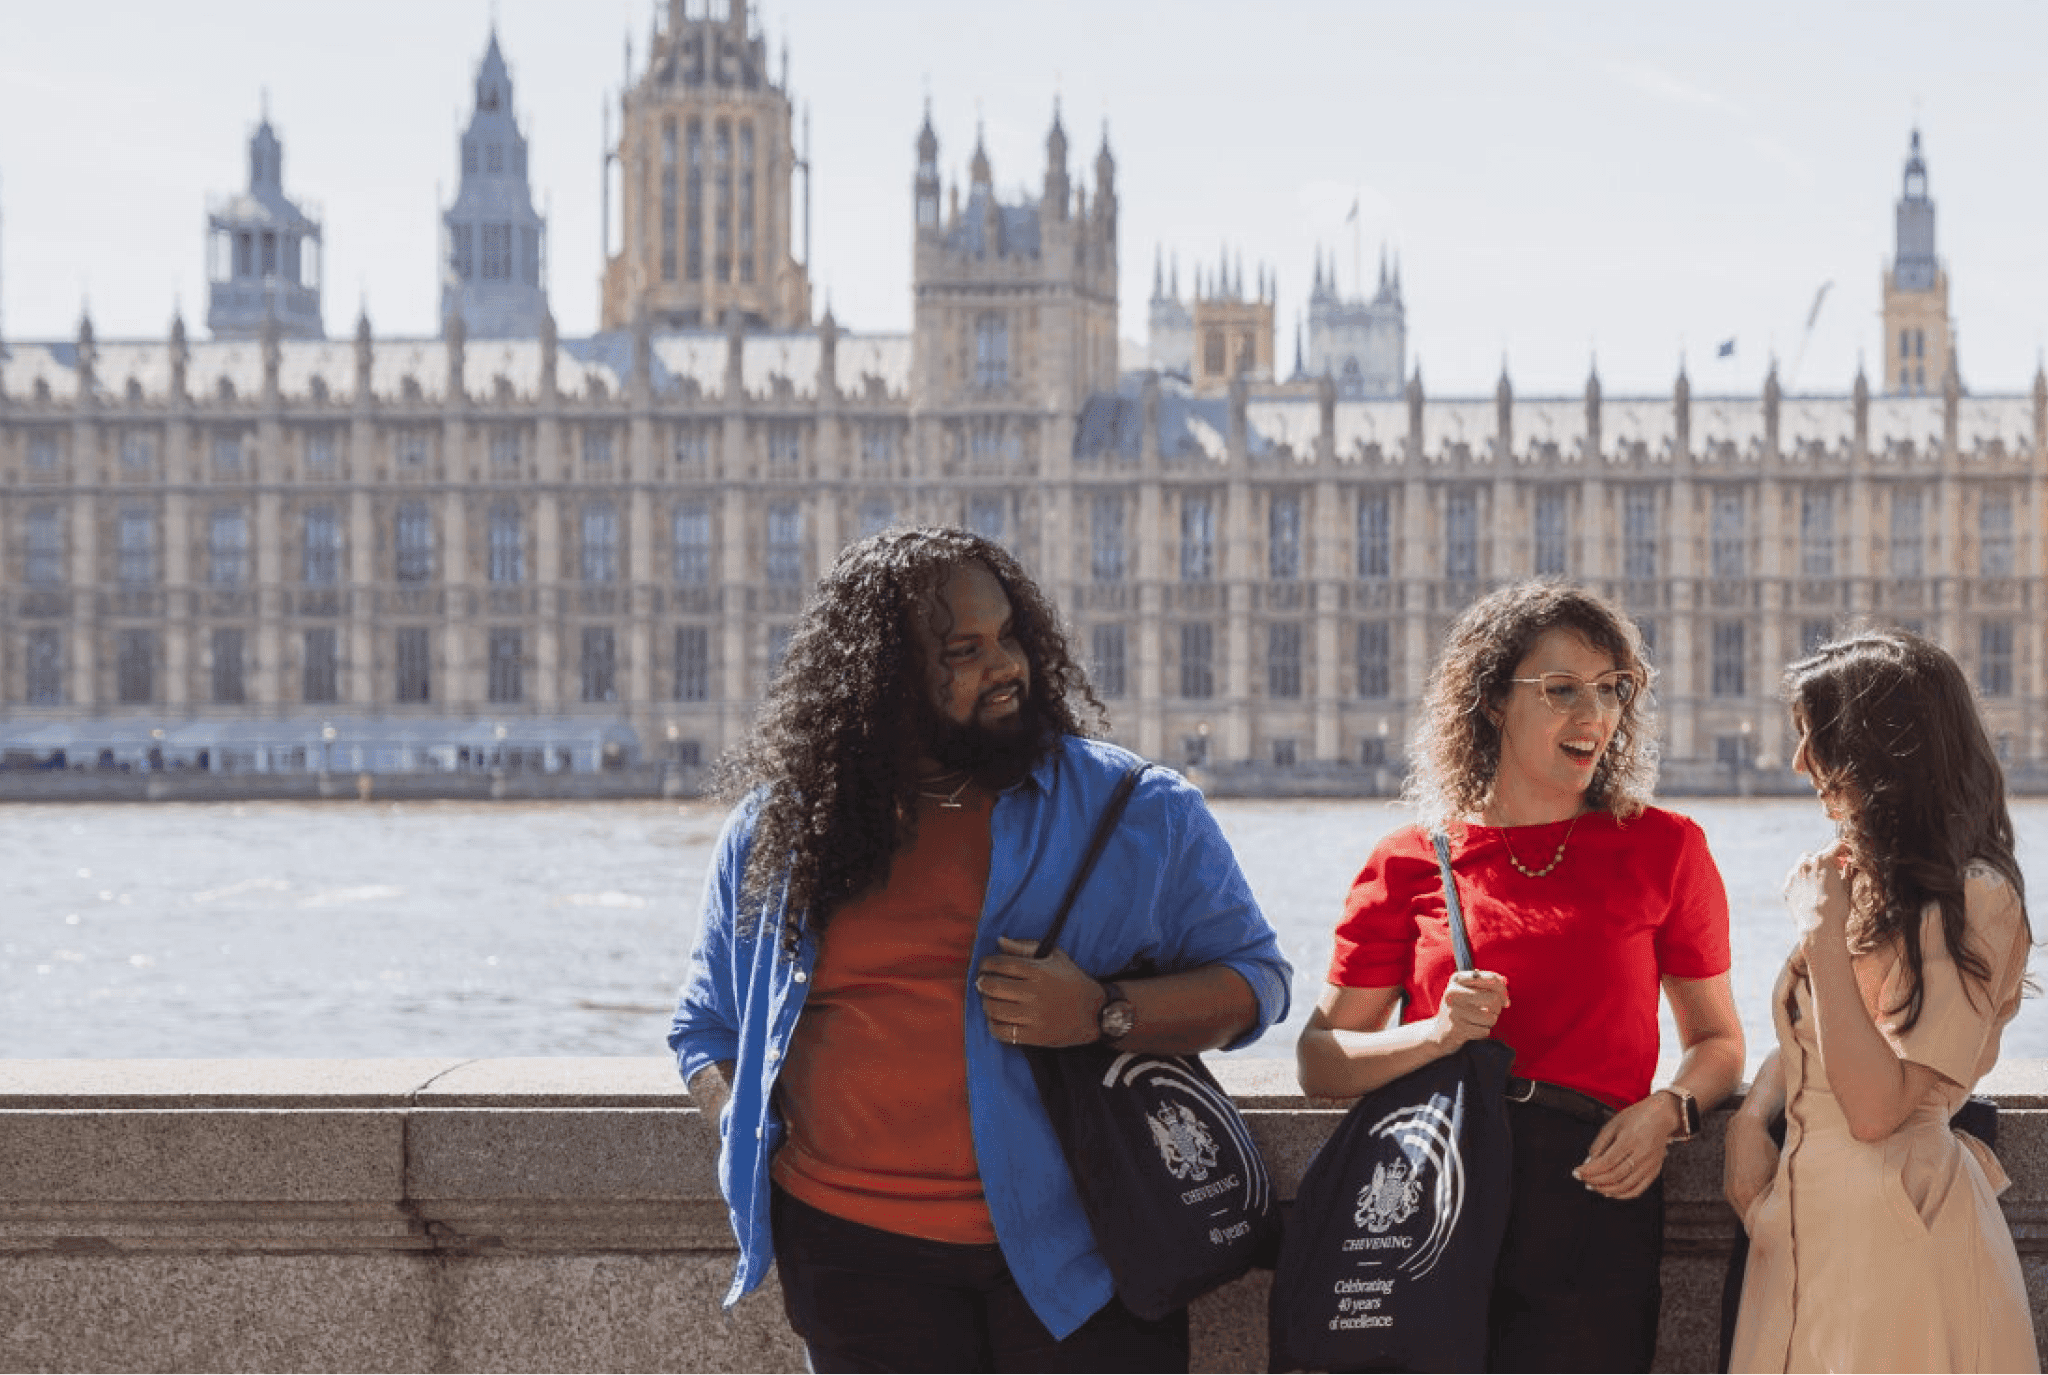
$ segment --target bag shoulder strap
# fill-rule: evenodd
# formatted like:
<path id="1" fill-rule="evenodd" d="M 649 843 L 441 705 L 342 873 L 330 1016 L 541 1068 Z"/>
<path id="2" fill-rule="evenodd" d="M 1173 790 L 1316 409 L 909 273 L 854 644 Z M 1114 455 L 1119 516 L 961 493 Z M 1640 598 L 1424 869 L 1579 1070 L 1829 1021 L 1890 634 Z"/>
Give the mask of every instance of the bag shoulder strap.
<path id="1" fill-rule="evenodd" d="M 1051 954 L 1066 923 L 1072 907 L 1110 837 L 1114 832 L 1143 773 L 1152 767 L 1151 762 L 1140 760 L 1121 777 L 1094 831 L 1087 850 L 1062 899 L 1051 927 L 1039 943 L 1034 957 L 1042 959 Z"/>
<path id="2" fill-rule="evenodd" d="M 1437 857 L 1444 891 L 1455 960 L 1459 971 L 1468 972 L 1476 968 L 1461 905 L 1452 870 L 1448 839 L 1445 831 L 1437 830 L 1430 833 Z"/>

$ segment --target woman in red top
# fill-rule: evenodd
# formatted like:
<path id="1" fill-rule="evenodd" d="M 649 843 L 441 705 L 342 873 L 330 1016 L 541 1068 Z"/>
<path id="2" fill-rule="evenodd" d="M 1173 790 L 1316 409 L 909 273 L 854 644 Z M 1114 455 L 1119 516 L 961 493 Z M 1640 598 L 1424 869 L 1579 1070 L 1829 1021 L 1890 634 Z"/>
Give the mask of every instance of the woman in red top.
<path id="1" fill-rule="evenodd" d="M 1555 583 L 1520 583 L 1486 596 L 1456 621 L 1428 688 L 1406 791 L 1423 824 L 1396 831 L 1377 846 L 1348 895 L 1326 989 L 1297 1046 L 1300 1083 L 1312 1096 L 1356 1097 L 1476 1039 L 1495 1036 L 1516 1051 L 1509 1092 L 1515 1157 L 1511 1211 L 1491 1297 L 1489 1367 L 1498 1370 L 1648 1370 L 1655 1349 L 1662 1242 L 1662 1171 L 1667 1149 L 1734 1088 L 1744 1065 L 1743 1037 L 1730 990 L 1727 898 L 1698 825 L 1646 803 L 1655 778 L 1647 667 L 1632 623 L 1593 593 Z M 1446 828 L 1478 971 L 1456 973 L 1430 829 Z M 1659 989 L 1669 1001 L 1685 1054 L 1671 1083 L 1653 1092 Z"/>

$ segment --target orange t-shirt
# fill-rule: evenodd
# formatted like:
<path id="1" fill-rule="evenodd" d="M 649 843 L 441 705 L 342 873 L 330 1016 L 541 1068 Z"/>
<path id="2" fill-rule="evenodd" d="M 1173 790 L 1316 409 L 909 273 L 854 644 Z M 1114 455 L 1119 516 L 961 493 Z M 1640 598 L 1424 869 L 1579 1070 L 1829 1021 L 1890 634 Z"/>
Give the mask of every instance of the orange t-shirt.
<path id="1" fill-rule="evenodd" d="M 834 912 L 822 940 L 809 994 L 777 1086 L 789 1137 L 772 1162 L 772 1179 L 794 1197 L 828 1214 L 894 1233 L 959 1244 L 992 1244 L 996 1239 L 980 1181 L 969 1112 L 964 1028 L 973 948 L 989 876 L 991 796 L 969 787 L 958 810 L 921 802 L 916 838 L 893 862 L 886 885 Z"/>

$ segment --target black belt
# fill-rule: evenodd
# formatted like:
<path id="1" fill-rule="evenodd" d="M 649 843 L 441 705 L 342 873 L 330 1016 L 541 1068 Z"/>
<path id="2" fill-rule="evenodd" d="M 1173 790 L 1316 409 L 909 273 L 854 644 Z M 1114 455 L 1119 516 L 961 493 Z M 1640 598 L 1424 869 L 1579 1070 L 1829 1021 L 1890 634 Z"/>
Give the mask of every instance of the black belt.
<path id="1" fill-rule="evenodd" d="M 1603 1125 L 1616 1114 L 1615 1109 L 1595 1098 L 1571 1089 L 1545 1082 L 1510 1076 L 1506 1086 L 1506 1097 L 1509 1102 L 1539 1106 L 1563 1113 L 1577 1120 L 1595 1125 Z"/>

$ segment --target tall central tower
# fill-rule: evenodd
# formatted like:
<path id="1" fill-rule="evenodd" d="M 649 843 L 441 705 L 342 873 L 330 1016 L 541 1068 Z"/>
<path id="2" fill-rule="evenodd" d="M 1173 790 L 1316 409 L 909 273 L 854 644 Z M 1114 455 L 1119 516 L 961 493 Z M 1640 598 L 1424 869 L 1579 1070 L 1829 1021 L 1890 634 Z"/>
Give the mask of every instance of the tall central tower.
<path id="1" fill-rule="evenodd" d="M 1895 394 L 1924 394 L 1942 389 L 1953 358 L 1952 323 L 1948 311 L 1949 282 L 1935 251 L 1935 208 L 1928 192 L 1926 167 L 1918 129 L 1913 132 L 1903 180 L 1902 194 L 1896 206 L 1896 253 L 1883 281 L 1883 311 L 1886 355 L 1883 370 L 1886 391 Z"/>
<path id="2" fill-rule="evenodd" d="M 810 323 L 808 265 L 796 262 L 790 248 L 793 173 L 792 108 L 786 90 L 771 78 L 765 38 L 750 26 L 746 0 L 726 0 L 723 14 L 692 11 L 690 0 L 665 0 L 665 22 L 653 32 L 646 71 L 622 97 L 620 137 L 615 151 L 621 205 L 620 251 L 607 258 L 602 283 L 603 328 L 624 329 L 643 308 L 658 328 L 715 326 L 733 311 L 755 328 L 787 329 Z"/>

